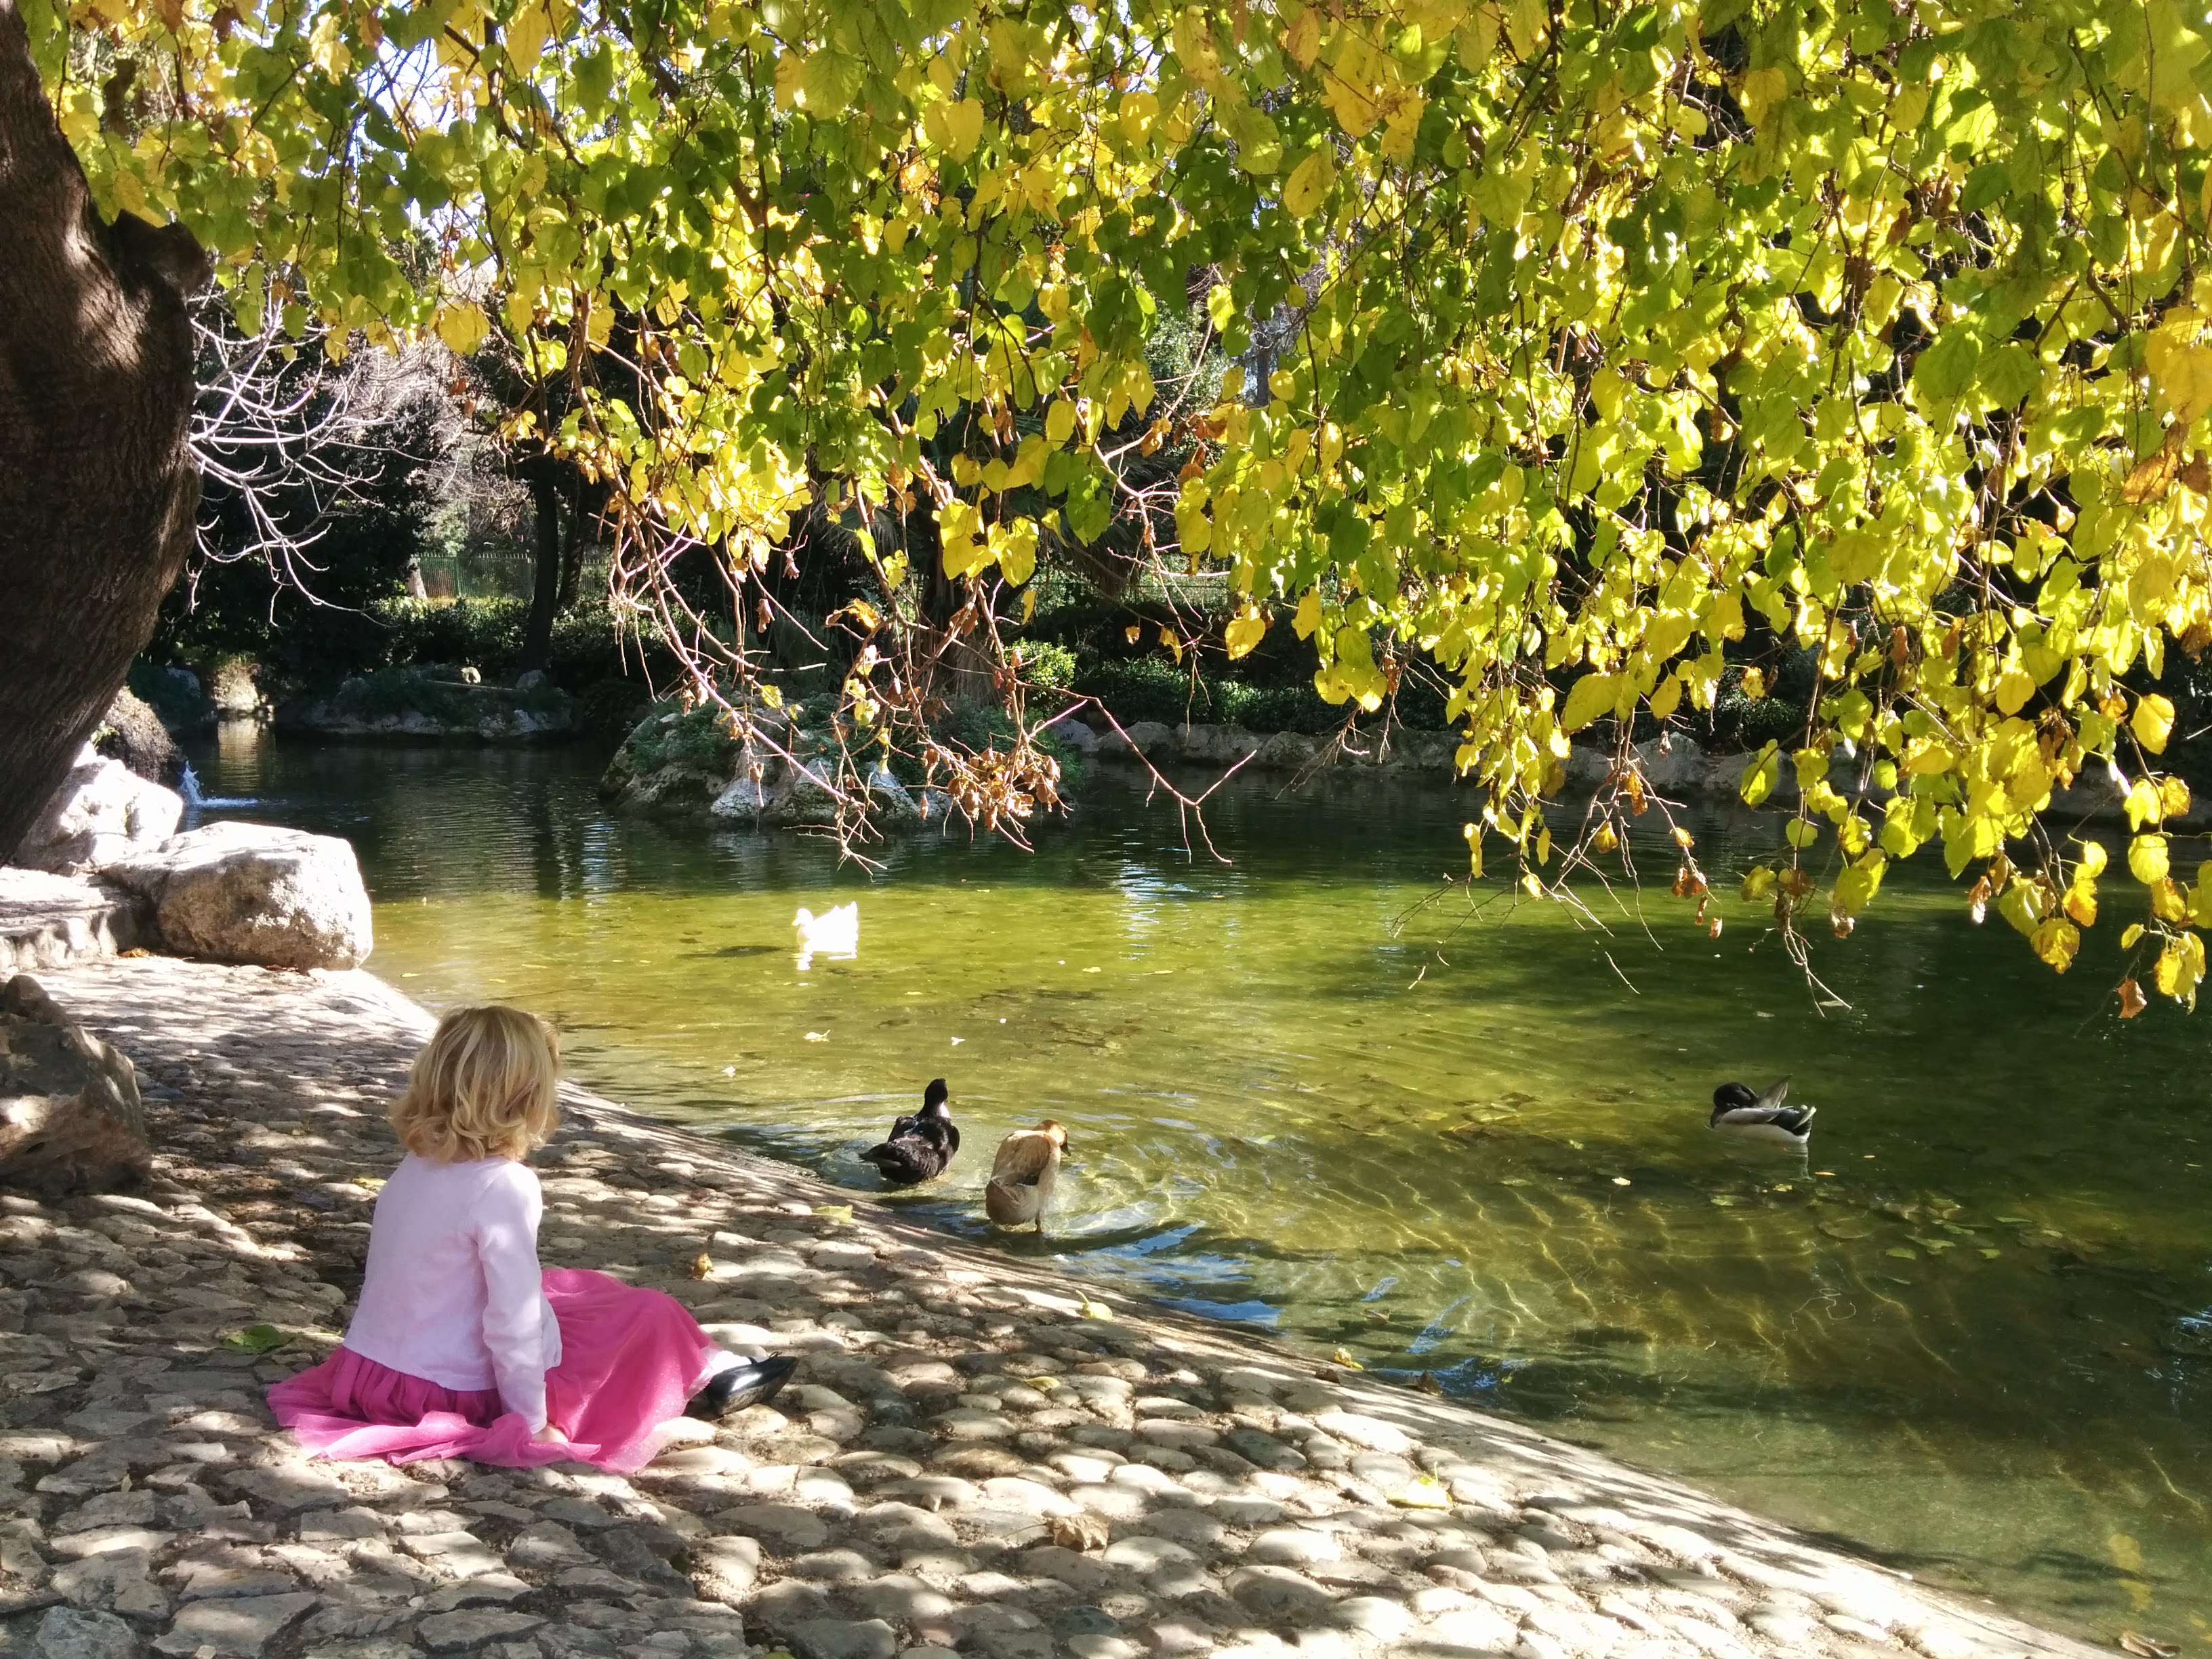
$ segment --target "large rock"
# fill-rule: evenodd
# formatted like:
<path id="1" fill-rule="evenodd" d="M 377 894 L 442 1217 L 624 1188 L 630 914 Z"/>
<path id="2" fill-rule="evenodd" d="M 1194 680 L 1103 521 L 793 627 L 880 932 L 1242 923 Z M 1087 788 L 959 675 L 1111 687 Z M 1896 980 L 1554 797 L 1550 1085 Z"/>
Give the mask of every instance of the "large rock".
<path id="1" fill-rule="evenodd" d="M 1136 721 L 1101 736 L 1095 750 L 1100 756 L 1126 757 L 1133 752 L 1157 761 L 1175 757 L 1179 747 L 1175 729 L 1160 721 Z"/>
<path id="2" fill-rule="evenodd" d="M 151 708 L 173 738 L 198 735 L 211 732 L 217 724 L 216 712 L 199 677 L 187 667 L 158 665 L 141 660 L 130 672 L 128 689 Z"/>
<path id="3" fill-rule="evenodd" d="M 156 710 L 126 687 L 118 690 L 94 742 L 99 753 L 119 761 L 139 777 L 160 784 L 174 784 L 183 777 L 184 757 Z"/>
<path id="4" fill-rule="evenodd" d="M 1315 738 L 1294 732 L 1283 731 L 1268 737 L 1254 755 L 1254 767 L 1269 770 L 1299 771 L 1313 764 L 1320 753 L 1321 744 Z"/>
<path id="5" fill-rule="evenodd" d="M 101 756 L 88 744 L 80 753 L 70 773 L 15 851 L 11 862 L 29 868 L 67 874 L 81 873 L 159 844 L 173 834 L 184 810 L 180 795 L 137 775 L 118 760 Z"/>
<path id="6" fill-rule="evenodd" d="M 891 830 L 906 830 L 919 827 L 922 820 L 922 811 L 914 795 L 888 767 L 879 764 L 870 774 L 866 781 L 871 807 L 880 827 Z"/>
<path id="7" fill-rule="evenodd" d="M 159 848 L 104 866 L 103 876 L 150 901 L 155 927 L 167 949 L 178 954 L 295 968 L 354 968 L 369 954 L 374 942 L 370 908 L 352 848 L 346 841 L 276 826 L 222 820 L 167 841 Z"/>
<path id="8" fill-rule="evenodd" d="M 742 828 L 757 825 L 771 797 L 769 787 L 748 770 L 733 780 L 716 796 L 708 807 L 709 814 L 719 822 Z"/>
<path id="9" fill-rule="evenodd" d="M 11 867 L 0 867 L 0 977 L 88 958 L 110 957 L 146 943 L 150 936 L 142 901 L 125 891 L 94 879 Z"/>
<path id="10" fill-rule="evenodd" d="M 474 668 L 418 665 L 348 678 L 335 690 L 287 702 L 275 711 L 277 728 L 350 739 L 421 742 L 530 743 L 560 739 L 574 733 L 579 726 L 576 702 L 538 671 L 510 686 L 483 684 Z"/>
<path id="11" fill-rule="evenodd" d="M 761 814 L 760 822 L 765 827 L 784 828 L 826 826 L 836 823 L 839 804 L 830 783 L 832 763 L 827 757 L 818 755 L 794 756 L 793 762 L 785 765 L 782 777 Z"/>
<path id="12" fill-rule="evenodd" d="M 1182 735 L 1182 758 L 1188 762 L 1211 764 L 1232 764 L 1256 753 L 1267 739 L 1236 724 L 1190 726 Z"/>
<path id="13" fill-rule="evenodd" d="M 1087 756 L 1096 751 L 1100 744 L 1100 736 L 1087 725 L 1071 715 L 1065 715 L 1046 725 L 1042 734 L 1050 737 L 1063 751 Z"/>
<path id="14" fill-rule="evenodd" d="M 0 988 L 0 1183 L 54 1197 L 135 1184 L 147 1176 L 151 1162 L 141 1099 L 131 1060 L 70 1020 L 33 979 L 20 974 Z"/>
<path id="15" fill-rule="evenodd" d="M 265 699 L 259 683 L 260 665 L 246 658 L 233 657 L 216 664 L 207 684 L 207 696 L 219 716 L 225 718 L 257 718 L 265 708 Z"/>

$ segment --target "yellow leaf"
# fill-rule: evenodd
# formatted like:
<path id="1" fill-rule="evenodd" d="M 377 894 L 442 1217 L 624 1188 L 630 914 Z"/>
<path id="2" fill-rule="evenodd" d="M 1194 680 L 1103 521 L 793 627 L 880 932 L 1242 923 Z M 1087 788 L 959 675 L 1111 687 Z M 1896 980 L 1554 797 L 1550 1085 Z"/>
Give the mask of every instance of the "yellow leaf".
<path id="1" fill-rule="evenodd" d="M 2167 838 L 2163 834 L 2142 834 L 2135 836 L 2130 843 L 2128 857 L 2130 871 L 2136 880 L 2147 887 L 2167 877 L 2170 866 Z"/>
<path id="2" fill-rule="evenodd" d="M 2158 823 L 2166 816 L 2163 798 L 2159 789 L 2148 779 L 2138 778 L 2130 786 L 2125 798 L 2124 805 L 2130 829 L 2139 831 L 2146 824 Z"/>
<path id="3" fill-rule="evenodd" d="M 1411 161 L 1419 125 L 1426 103 L 1419 94 L 1409 94 L 1387 118 L 1382 148 L 1384 155 L 1401 163 Z"/>
<path id="4" fill-rule="evenodd" d="M 1320 626 L 1322 620 L 1322 605 L 1317 590 L 1310 589 L 1302 597 L 1293 619 L 1293 629 L 1300 639 L 1310 638 Z"/>
<path id="5" fill-rule="evenodd" d="M 2175 707 L 2170 700 L 2157 693 L 2149 693 L 2139 698 L 2130 722 L 2131 731 L 2142 747 L 2153 753 L 2162 752 L 2169 738 L 2175 717 Z"/>
<path id="6" fill-rule="evenodd" d="M 969 98 L 944 106 L 944 123 L 946 133 L 944 146 L 956 161 L 966 161 L 975 150 L 982 133 L 984 110 L 980 101 Z"/>
<path id="7" fill-rule="evenodd" d="M 1335 157 L 1333 149 L 1325 146 L 1305 157 L 1292 170 L 1285 182 L 1282 199 L 1284 208 L 1295 217 L 1305 218 L 1322 204 L 1334 179 Z"/>
<path id="8" fill-rule="evenodd" d="M 796 52 L 787 51 L 778 58 L 774 72 L 775 102 L 781 107 L 789 109 L 795 107 L 801 93 L 805 68 L 804 58 Z"/>
<path id="9" fill-rule="evenodd" d="M 1595 672 L 1584 675 L 1570 690 L 1560 720 L 1561 728 L 1570 732 L 1577 731 L 1613 709 L 1619 683 L 1616 676 Z"/>
<path id="10" fill-rule="evenodd" d="M 441 307 L 436 316 L 435 329 L 441 338 L 456 354 L 465 356 L 478 348 L 489 334 L 489 321 L 481 307 L 471 301 L 461 305 Z"/>
<path id="11" fill-rule="evenodd" d="M 1422 1474 L 1386 1493 L 1390 1503 L 1401 1507 L 1442 1510 L 1449 1508 L 1452 1501 L 1448 1488 L 1432 1474 Z"/>
<path id="12" fill-rule="evenodd" d="M 2153 915 L 2160 920 L 2170 923 L 2178 923 L 2186 919 L 2190 908 L 2188 897 L 2177 883 L 2168 877 L 2152 884 L 2151 889 Z"/>
<path id="13" fill-rule="evenodd" d="M 554 29 L 554 21 L 544 0 L 526 0 L 516 9 L 503 29 L 502 39 L 509 62 L 518 73 L 527 74 L 535 65 Z"/>
<path id="14" fill-rule="evenodd" d="M 2192 932 L 2168 940 L 2155 965 L 2153 978 L 2160 993 L 2176 1000 L 2193 1002 L 2197 986 L 2203 977 L 2205 954 L 2202 938 Z"/>
<path id="15" fill-rule="evenodd" d="M 2160 396 L 2173 410 L 2178 426 L 2185 428 L 2212 407 L 2212 347 L 2191 343 L 2161 355 L 2147 352 Z"/>
<path id="16" fill-rule="evenodd" d="M 1738 93 L 1738 100 L 1747 117 L 1755 127 L 1764 124 L 1767 116 L 1787 99 L 1788 84 L 1785 72 L 1778 66 L 1750 70 L 1743 76 Z"/>
<path id="17" fill-rule="evenodd" d="M 1256 613 L 1249 613 L 1232 619 L 1225 629 L 1225 640 L 1228 656 L 1233 660 L 1249 654 L 1259 643 L 1267 629 L 1265 619 Z"/>
<path id="18" fill-rule="evenodd" d="M 1056 399 L 1048 408 L 1044 425 L 1044 434 L 1048 441 L 1055 446 L 1065 444 L 1075 430 L 1075 411 L 1073 404 L 1065 399 Z"/>
<path id="19" fill-rule="evenodd" d="M 1283 34 L 1283 48 L 1303 70 L 1311 69 L 1318 54 L 1320 41 L 1319 17 L 1316 9 L 1310 5 L 1301 11 Z"/>
<path id="20" fill-rule="evenodd" d="M 2045 920 L 2038 925 L 2031 937 L 2032 946 L 2038 957 L 2058 972 L 2064 973 L 2072 964 L 2079 948 L 2081 935 L 2078 928 L 2071 921 L 2053 917 Z"/>

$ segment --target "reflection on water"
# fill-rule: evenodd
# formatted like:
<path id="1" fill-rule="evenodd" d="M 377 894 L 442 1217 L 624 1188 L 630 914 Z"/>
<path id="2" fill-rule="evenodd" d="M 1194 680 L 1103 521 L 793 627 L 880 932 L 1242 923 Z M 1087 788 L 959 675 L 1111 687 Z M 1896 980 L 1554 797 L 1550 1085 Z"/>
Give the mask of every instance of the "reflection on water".
<path id="1" fill-rule="evenodd" d="M 376 968 L 428 1002 L 510 997 L 557 1019 L 579 1074 L 610 1092 L 867 1190 L 876 1178 L 854 1156 L 944 1074 L 971 1152 L 941 1182 L 891 1200 L 929 1224 L 981 1237 L 981 1148 L 1047 1114 L 1068 1124 L 1074 1148 L 1045 1236 L 1001 1241 L 1168 1304 L 1357 1357 L 1694 1480 L 1940 1581 L 2106 1640 L 2124 1623 L 2172 1637 L 2212 1638 L 2212 1150 L 2199 1079 L 2208 1026 L 2161 1006 L 2124 1027 L 2098 1012 L 2117 964 L 2093 951 L 2063 979 L 2040 969 L 2007 929 L 1966 926 L 1954 893 L 1892 882 L 1883 911 L 1820 964 L 1850 1008 L 1820 1012 L 1748 912 L 1714 944 L 1667 908 L 1604 937 L 1553 908 L 1495 906 L 1469 927 L 1457 902 L 1391 927 L 1461 854 L 1455 802 L 1368 786 L 1316 805 L 1226 791 L 1209 825 L 1231 864 L 1187 857 L 1173 817 L 1106 788 L 1029 856 L 994 844 L 903 844 L 872 884 L 808 838 L 676 830 L 605 813 L 585 755 L 242 747 L 202 758 L 214 791 L 264 799 L 257 812 L 354 838 L 378 900 Z M 1820 1113 L 1808 1156 L 1731 1141 L 1704 1127 L 1714 1084 L 1784 1075 Z M 868 914 L 865 955 L 794 969 L 793 910 L 859 898 Z"/>

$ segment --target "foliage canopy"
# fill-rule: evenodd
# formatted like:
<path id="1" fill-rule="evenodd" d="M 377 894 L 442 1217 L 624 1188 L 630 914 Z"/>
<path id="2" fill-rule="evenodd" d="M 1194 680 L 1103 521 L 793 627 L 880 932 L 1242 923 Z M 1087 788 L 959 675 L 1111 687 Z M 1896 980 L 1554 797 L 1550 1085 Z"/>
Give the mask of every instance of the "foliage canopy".
<path id="1" fill-rule="evenodd" d="M 1805 730 L 1752 760 L 1747 799 L 1796 783 L 1786 843 L 1748 885 L 1847 931 L 1894 860 L 1930 845 L 2062 970 L 2097 914 L 2106 851 L 2039 828 L 2054 787 L 2109 767 L 2127 793 L 2132 921 L 2159 990 L 2188 1000 L 2203 976 L 2212 876 L 2181 885 L 2165 830 L 2187 790 L 2157 770 L 2174 709 L 2155 687 L 2171 653 L 2212 644 L 2205 516 L 2212 62 L 2202 17 L 2167 0 L 1837 0 L 1636 3 L 1595 0 L 431 0 L 26 1 L 56 108 L 105 209 L 181 220 L 216 255 L 247 327 L 271 304 L 380 339 L 426 327 L 465 353 L 503 325 L 534 374 L 567 386 L 551 442 L 616 487 L 618 590 L 714 654 L 742 655 L 745 588 L 809 514 L 860 538 L 877 592 L 842 619 L 862 640 L 847 707 L 864 724 L 910 710 L 915 662 L 893 648 L 897 596 L 926 580 L 957 585 L 947 633 L 993 640 L 1042 556 L 1096 540 L 1133 509 L 1130 456 L 1191 443 L 1156 550 L 1227 565 L 1240 605 L 1222 642 L 1234 657 L 1279 625 L 1311 639 L 1324 696 L 1373 708 L 1421 656 L 1451 678 L 1463 769 L 1489 789 L 1473 846 L 1502 836 L 1537 890 L 1553 851 L 1540 813 L 1577 732 L 1612 732 L 1618 763 L 1581 850 L 1603 850 L 1646 799 L 1630 727 L 1711 708 L 1724 681 L 1755 697 L 1780 650 L 1812 651 L 1819 677 Z M 1199 313 L 1235 365 L 1208 384 L 1155 385 L 1146 343 Z M 736 620 L 684 610 L 666 573 L 687 547 L 720 561 Z"/>

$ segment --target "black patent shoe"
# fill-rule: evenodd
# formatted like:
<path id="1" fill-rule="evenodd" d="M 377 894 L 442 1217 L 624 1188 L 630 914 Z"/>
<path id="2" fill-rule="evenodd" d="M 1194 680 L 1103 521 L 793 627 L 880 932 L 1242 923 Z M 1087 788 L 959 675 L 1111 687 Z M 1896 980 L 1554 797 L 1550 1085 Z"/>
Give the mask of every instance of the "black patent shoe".
<path id="1" fill-rule="evenodd" d="M 775 1357 L 732 1366 L 716 1374 L 690 1400 L 685 1414 L 712 1422 L 744 1407 L 770 1402 L 791 1378 L 799 1363 L 794 1357 Z"/>

